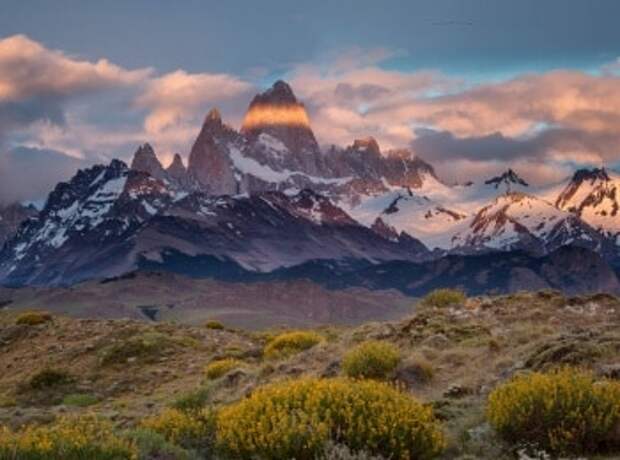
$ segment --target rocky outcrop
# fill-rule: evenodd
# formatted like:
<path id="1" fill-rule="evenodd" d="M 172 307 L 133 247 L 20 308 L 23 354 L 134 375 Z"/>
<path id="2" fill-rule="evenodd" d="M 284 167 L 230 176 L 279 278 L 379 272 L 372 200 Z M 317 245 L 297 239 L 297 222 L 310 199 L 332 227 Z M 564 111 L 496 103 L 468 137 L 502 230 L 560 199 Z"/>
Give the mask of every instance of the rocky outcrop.
<path id="1" fill-rule="evenodd" d="M 289 85 L 282 81 L 277 81 L 270 89 L 254 97 L 247 110 L 240 132 L 252 142 L 260 141 L 261 135 L 267 135 L 266 139 L 276 139 L 285 147 L 278 150 L 282 153 L 282 166 L 288 169 L 302 171 L 312 175 L 320 175 L 324 172 L 321 167 L 321 155 L 319 147 L 310 125 L 310 121 L 303 104 L 298 101 Z"/>
<path id="2" fill-rule="evenodd" d="M 235 175 L 231 156 L 232 152 L 241 152 L 245 144 L 245 140 L 233 129 L 222 122 L 221 115 L 217 109 L 212 109 L 207 115 L 200 132 L 190 152 L 188 163 L 188 174 L 195 179 L 205 192 L 216 195 L 233 194 L 240 193 L 240 182 Z"/>
<path id="3" fill-rule="evenodd" d="M 162 179 L 166 177 L 166 173 L 162 165 L 156 155 L 151 145 L 147 143 L 145 143 L 138 148 L 134 155 L 131 165 L 132 170 L 145 172 L 157 179 Z"/>
<path id="4" fill-rule="evenodd" d="M 529 184 L 524 180 L 512 169 L 509 169 L 502 174 L 485 181 L 485 184 L 493 186 L 496 189 L 504 188 L 507 193 L 513 191 L 518 187 L 529 187 Z"/>
<path id="5" fill-rule="evenodd" d="M 0 248 L 3 246 L 4 242 L 11 238 L 17 231 L 21 224 L 29 218 L 36 216 L 37 210 L 32 206 L 26 206 L 19 203 L 14 203 L 7 205 L 0 205 Z"/>
<path id="6" fill-rule="evenodd" d="M 620 246 L 620 174 L 608 170 L 595 168 L 591 170 L 583 169 L 576 171 L 572 178 L 566 185 L 556 200 L 555 205 L 559 208 L 573 213 L 612 239 L 615 239 L 617 245 Z"/>
<path id="7" fill-rule="evenodd" d="M 533 196 L 516 192 L 512 192 L 500 196 L 492 203 L 479 210 L 471 219 L 467 228 L 455 235 L 455 246 L 504 250 L 522 249 L 538 255 L 545 254 L 566 245 L 576 245 L 596 250 L 606 243 L 597 231 L 573 215 L 555 208 L 552 204 Z"/>

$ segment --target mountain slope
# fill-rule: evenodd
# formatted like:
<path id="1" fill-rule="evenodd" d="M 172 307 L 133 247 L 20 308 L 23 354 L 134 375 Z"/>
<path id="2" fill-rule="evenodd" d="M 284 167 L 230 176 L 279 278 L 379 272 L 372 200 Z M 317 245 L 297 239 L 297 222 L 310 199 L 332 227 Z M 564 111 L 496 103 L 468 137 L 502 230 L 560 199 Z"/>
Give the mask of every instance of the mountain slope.
<path id="1" fill-rule="evenodd" d="M 38 210 L 31 206 L 27 206 L 17 203 L 4 206 L 0 205 L 0 249 L 6 240 L 11 238 L 17 231 L 20 225 L 27 219 L 36 215 Z"/>
<path id="2" fill-rule="evenodd" d="M 320 150 L 304 106 L 285 82 L 279 81 L 251 101 L 240 131 L 226 124 L 216 108 L 208 113 L 189 155 L 187 169 L 178 153 L 168 168 L 164 168 L 149 143 L 141 145 L 134 154 L 131 169 L 119 161 L 79 172 L 70 182 L 57 184 L 44 209 L 12 238 L 0 254 L 0 281 L 9 284 L 68 284 L 90 278 L 117 276 L 140 267 L 169 270 L 200 276 L 211 276 L 219 270 L 231 276 L 287 270 L 311 264 L 330 268 L 334 274 L 392 261 L 421 262 L 451 254 L 499 253 L 521 249 L 534 256 L 546 255 L 565 245 L 580 246 L 596 252 L 620 268 L 619 176 L 604 170 L 579 171 L 556 200 L 547 201 L 512 169 L 485 181 L 452 186 L 442 182 L 432 166 L 407 149 L 382 151 L 373 137 L 357 139 L 349 147 Z"/>
<path id="3" fill-rule="evenodd" d="M 323 282 L 333 288 L 361 286 L 371 289 L 396 289 L 407 295 L 420 296 L 439 288 L 458 288 L 472 295 L 488 293 L 505 293 L 543 289 L 555 289 L 572 294 L 592 292 L 603 292 L 620 293 L 620 281 L 613 269 L 596 253 L 584 248 L 569 246 L 564 246 L 540 258 L 521 251 L 472 255 L 449 255 L 438 259 L 417 263 L 402 261 L 394 261 L 364 268 L 330 278 L 327 272 L 320 275 L 315 274 L 317 278 L 324 278 Z"/>
<path id="4" fill-rule="evenodd" d="M 515 192 L 499 196 L 491 203 L 478 211 L 468 222 L 468 228 L 456 234 L 453 240 L 454 247 L 505 249 L 525 249 L 539 254 L 543 254 L 564 245 L 575 244 L 595 250 L 602 248 L 604 238 L 595 230 L 572 214 L 555 208 L 552 204 L 533 196 Z"/>
<path id="5" fill-rule="evenodd" d="M 168 253 L 159 261 L 142 261 L 140 269 L 150 271 L 169 271 L 198 278 L 207 278 L 244 284 L 248 283 L 310 280 L 329 289 L 340 290 L 358 287 L 373 290 L 396 290 L 408 296 L 422 296 L 435 289 L 448 287 L 461 289 L 469 294 L 504 293 L 541 289 L 555 289 L 571 294 L 594 292 L 620 293 L 620 280 L 614 270 L 600 255 L 585 248 L 573 246 L 563 246 L 545 256 L 537 257 L 521 250 L 464 255 L 453 254 L 434 259 L 415 262 L 403 260 L 393 260 L 374 264 L 362 261 L 337 263 L 332 260 L 313 260 L 291 267 L 282 267 L 265 274 L 248 270 L 234 262 L 204 257 L 191 259 L 178 253 Z"/>
<path id="6" fill-rule="evenodd" d="M 581 170 L 576 171 L 573 177 L 558 196 L 555 204 L 559 208 L 573 213 L 592 226 L 602 232 L 607 236 L 615 240 L 616 244 L 620 246 L 620 174 L 608 170 L 604 169 Z"/>
<path id="7" fill-rule="evenodd" d="M 115 160 L 108 167 L 98 166 L 80 172 L 68 183 L 60 183 L 49 197 L 46 205 L 37 218 L 21 229 L 0 254 L 0 279 L 6 284 L 68 284 L 85 279 L 118 275 L 136 268 L 140 259 L 161 260 L 165 254 L 175 251 L 187 257 L 213 256 L 219 260 L 232 260 L 249 270 L 266 271 L 315 259 L 382 261 L 395 259 L 414 260 L 426 254 L 426 247 L 412 239 L 402 242 L 392 242 L 356 222 L 327 198 L 307 190 L 289 196 L 280 192 L 268 192 L 246 196 L 214 196 L 199 192 L 192 193 L 180 192 L 165 181 L 155 179 L 146 173 L 130 169 L 122 162 Z"/>
<path id="8" fill-rule="evenodd" d="M 391 229 L 394 234 L 406 233 L 411 236 L 416 235 L 428 248 L 443 248 L 450 247 L 452 236 L 458 229 L 462 227 L 467 217 L 465 213 L 447 208 L 423 195 L 421 195 L 410 189 L 406 189 L 385 195 L 378 199 L 379 203 L 388 203 L 383 209 L 373 224 L 373 228 L 380 228 L 384 226 Z M 369 200 L 363 207 L 367 209 L 376 206 L 374 202 Z"/>

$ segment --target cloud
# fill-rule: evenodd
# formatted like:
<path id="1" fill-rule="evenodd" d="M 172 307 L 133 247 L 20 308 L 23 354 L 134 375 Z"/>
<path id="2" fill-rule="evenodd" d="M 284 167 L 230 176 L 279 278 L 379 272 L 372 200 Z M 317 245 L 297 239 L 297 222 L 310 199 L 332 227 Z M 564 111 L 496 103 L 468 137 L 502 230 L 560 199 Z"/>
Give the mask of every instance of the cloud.
<path id="1" fill-rule="evenodd" d="M 314 128 L 320 141 L 327 143 L 343 144 L 350 143 L 354 138 L 372 135 L 380 139 L 383 145 L 398 147 L 405 145 L 414 138 L 410 117 L 391 118 L 381 118 L 374 115 L 376 111 L 386 105 L 395 104 L 402 99 L 413 100 L 439 92 L 451 91 L 460 85 L 460 81 L 433 71 L 424 71 L 409 73 L 387 70 L 374 66 L 369 67 L 351 68 L 343 72 L 323 72 L 318 66 L 302 65 L 296 68 L 292 75 L 292 86 L 308 107 Z"/>
<path id="2" fill-rule="evenodd" d="M 60 152 L 48 149 L 43 149 L 20 147 L 0 154 L 0 204 L 4 204 L 19 201 L 40 199 L 48 194 L 58 182 L 68 180 L 75 172 L 79 168 L 86 166 L 86 163 L 82 160 L 67 156 Z"/>
<path id="3" fill-rule="evenodd" d="M 308 110 L 313 128 L 321 144 L 350 145 L 354 139 L 373 135 L 384 149 L 410 146 L 417 154 L 434 164 L 439 173 L 449 179 L 465 180 L 486 177 L 508 167 L 518 165 L 540 180 L 548 180 L 565 171 L 569 164 L 617 163 L 620 158 L 620 74 L 617 60 L 592 73 L 564 70 L 516 76 L 508 80 L 486 83 L 467 81 L 431 69 L 411 71 L 396 68 L 394 58 L 402 58 L 402 52 L 379 48 L 369 49 L 356 48 L 330 53 L 325 57 L 293 65 L 285 76 Z M 138 143 L 150 141 L 165 164 L 175 151 L 187 155 L 206 112 L 215 105 L 222 111 L 225 121 L 238 128 L 252 96 L 260 90 L 253 80 L 226 73 L 190 73 L 181 69 L 160 76 L 152 69 L 129 70 L 103 59 L 91 62 L 46 47 L 22 35 L 0 39 L 0 140 L 41 150 L 50 149 L 92 162 L 106 161 L 113 157 L 129 160 Z M 270 69 L 260 69 L 255 78 L 261 82 Z"/>
<path id="4" fill-rule="evenodd" d="M 463 184 L 471 181 L 479 183 L 495 176 L 509 168 L 515 170 L 532 186 L 545 186 L 563 181 L 575 171 L 571 165 L 551 162 L 543 162 L 527 159 L 507 160 L 482 160 L 457 158 L 450 160 L 439 160 L 433 163 L 436 170 L 446 183 L 458 183 Z"/>
<path id="5" fill-rule="evenodd" d="M 588 139 L 584 139 L 583 133 L 556 129 L 541 132 L 536 135 L 523 139 L 508 137 L 498 132 L 489 135 L 460 138 L 448 131 L 437 131 L 429 129 L 419 129 L 411 147 L 421 157 L 431 161 L 442 178 L 450 182 L 481 181 L 509 168 L 515 169 L 531 183 L 539 185 L 557 181 L 569 175 L 574 166 L 569 162 L 585 164 L 600 164 L 600 158 L 594 152 L 600 139 L 596 138 L 592 139 L 593 147 L 585 151 L 582 146 L 588 143 Z M 612 149 L 611 140 L 605 149 Z M 620 141 L 620 136 L 615 137 Z"/>
<path id="6" fill-rule="evenodd" d="M 204 116 L 206 106 L 214 106 L 220 104 L 228 104 L 243 101 L 247 106 L 249 96 L 256 90 L 253 85 L 234 76 L 226 74 L 210 74 L 204 73 L 190 74 L 181 69 L 151 80 L 147 85 L 146 90 L 138 98 L 136 102 L 137 106 L 150 109 L 144 123 L 146 132 L 156 134 L 194 120 L 198 112 Z"/>
<path id="7" fill-rule="evenodd" d="M 345 67 L 324 68 L 318 65 L 298 65 L 291 74 L 293 86 L 306 102 L 319 140 L 326 143 L 347 144 L 357 137 L 372 135 L 386 148 L 412 146 L 416 153 L 433 162 L 455 161 L 484 162 L 494 165 L 536 161 L 591 164 L 614 163 L 620 159 L 620 78 L 617 61 L 602 67 L 597 74 L 568 70 L 559 70 L 536 74 L 522 74 L 508 80 L 482 84 L 464 81 L 431 70 L 410 72 L 381 68 L 381 52 L 376 59 L 359 58 L 358 64 L 349 56 Z"/>
<path id="8" fill-rule="evenodd" d="M 417 137 L 413 140 L 411 144 L 416 153 L 423 157 L 441 161 L 457 159 L 514 161 L 525 158 L 534 159 L 556 158 L 576 162 L 588 162 L 595 158 L 601 158 L 608 154 L 613 157 L 620 142 L 620 132 L 611 132 L 593 133 L 581 130 L 573 129 L 549 128 L 527 137 L 508 137 L 499 132 L 487 135 L 466 137 L 461 138 L 448 131 L 437 131 L 429 129 L 422 129 L 416 130 Z"/>
<path id="9" fill-rule="evenodd" d="M 7 134 L 10 130 L 23 127 L 40 120 L 45 120 L 52 124 L 61 125 L 65 123 L 65 105 L 70 99 L 108 89 L 135 85 L 142 81 L 152 72 L 148 69 L 127 70 L 115 65 L 104 59 L 91 62 L 68 56 L 62 52 L 49 49 L 23 35 L 16 35 L 0 40 L 0 136 Z"/>
<path id="10" fill-rule="evenodd" d="M 158 76 L 152 69 L 128 70 L 103 59 L 93 62 L 77 58 L 49 48 L 23 35 L 17 35 L 0 40 L 0 145 L 7 137 L 12 145 L 23 145 L 38 149 L 51 149 L 92 162 L 105 161 L 111 157 L 119 157 L 128 160 L 138 144 L 150 140 L 165 160 L 177 151 L 185 152 L 195 136 L 207 109 L 218 104 L 224 113 L 240 121 L 251 96 L 256 90 L 253 85 L 237 77 L 225 74 L 191 73 L 181 70 Z M 5 145 L 0 151 L 10 148 Z"/>
<path id="11" fill-rule="evenodd" d="M 554 71 L 542 74 L 522 75 L 508 81 L 480 85 L 458 93 L 411 100 L 389 101 L 376 109 L 374 115 L 379 116 L 387 114 L 401 118 L 406 118 L 430 125 L 436 129 L 450 131 L 459 136 L 487 135 L 498 131 L 507 136 L 523 136 L 544 125 L 593 132 L 615 130 L 620 117 L 620 78 L 606 75 L 597 76 L 575 71 Z"/>

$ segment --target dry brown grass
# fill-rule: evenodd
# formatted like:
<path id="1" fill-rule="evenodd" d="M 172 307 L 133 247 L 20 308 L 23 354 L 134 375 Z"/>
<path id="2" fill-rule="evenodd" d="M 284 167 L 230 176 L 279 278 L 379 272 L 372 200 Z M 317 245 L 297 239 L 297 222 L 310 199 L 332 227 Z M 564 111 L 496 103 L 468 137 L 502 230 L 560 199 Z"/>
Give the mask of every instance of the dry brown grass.
<path id="1" fill-rule="evenodd" d="M 283 359 L 266 362 L 262 356 L 263 347 L 283 330 L 255 333 L 158 323 L 121 320 L 85 320 L 57 316 L 44 327 L 15 326 L 16 314 L 10 311 L 0 313 L 0 421 L 14 425 L 34 420 L 46 420 L 59 413 L 59 406 L 30 403 L 18 397 L 19 386 L 30 378 L 36 369 L 55 368 L 66 370 L 75 380 L 67 391 L 96 396 L 99 403 L 88 408 L 72 407 L 62 409 L 78 413 L 87 410 L 113 415 L 122 424 L 132 424 L 144 416 L 158 412 L 180 398 L 204 388 L 204 367 L 214 360 L 229 358 L 241 359 L 249 365 L 236 375 L 215 380 L 209 390 L 208 401 L 218 404 L 243 398 L 262 384 L 304 376 L 323 377 L 342 375 L 341 363 L 345 353 L 359 343 L 369 339 L 385 341 L 397 347 L 404 360 L 395 375 L 418 398 L 435 406 L 444 417 L 451 445 L 447 459 L 469 454 L 475 458 L 500 458 L 492 434 L 484 431 L 483 422 L 475 415 L 481 413 L 488 391 L 518 372 L 536 367 L 552 367 L 565 361 L 583 361 L 596 372 L 602 364 L 620 364 L 620 301 L 596 296 L 569 299 L 554 293 L 521 293 L 505 296 L 469 300 L 463 307 L 421 311 L 399 321 L 369 323 L 358 327 L 321 328 L 315 331 L 326 338 L 321 344 Z M 115 365 L 103 366 L 101 360 L 106 350 L 126 343 L 136 337 L 162 338 L 171 346 L 163 346 L 155 339 L 157 353 L 148 359 L 127 360 L 135 356 L 125 355 Z M 450 390 L 455 384 L 472 391 L 460 395 Z M 410 374 L 399 373 L 406 368 Z"/>

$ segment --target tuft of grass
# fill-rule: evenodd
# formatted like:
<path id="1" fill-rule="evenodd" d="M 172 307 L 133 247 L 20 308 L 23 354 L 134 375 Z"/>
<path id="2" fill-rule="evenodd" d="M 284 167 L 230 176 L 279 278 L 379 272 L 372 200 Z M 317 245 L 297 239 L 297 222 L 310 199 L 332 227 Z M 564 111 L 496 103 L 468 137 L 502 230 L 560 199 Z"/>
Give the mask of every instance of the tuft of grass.
<path id="1" fill-rule="evenodd" d="M 212 387 L 209 385 L 203 385 L 196 389 L 183 394 L 178 397 L 171 403 L 171 407 L 186 413 L 198 412 L 206 407 L 212 392 Z"/>
<path id="2" fill-rule="evenodd" d="M 316 458 L 316 460 L 387 460 L 382 456 L 369 454 L 368 452 L 362 451 L 353 451 L 345 445 L 332 442 L 328 442 L 322 452 Z"/>
<path id="3" fill-rule="evenodd" d="M 100 401 L 95 395 L 87 394 L 76 393 L 67 395 L 63 399 L 63 404 L 68 406 L 81 407 L 86 407 L 91 406 L 98 403 Z"/>
<path id="4" fill-rule="evenodd" d="M 17 401 L 15 397 L 14 396 L 6 395 L 0 395 L 0 408 L 5 408 L 14 407 L 17 405 Z"/>
<path id="5" fill-rule="evenodd" d="M 241 367 L 244 364 L 241 361 L 233 358 L 227 358 L 211 362 L 205 369 L 205 374 L 208 380 L 213 380 L 218 379 L 234 369 Z"/>
<path id="6" fill-rule="evenodd" d="M 183 346 L 187 345 L 181 342 L 175 342 L 167 336 L 161 333 L 155 332 L 149 332 L 122 339 L 118 342 L 111 345 L 102 351 L 101 360 L 101 365 L 106 366 L 129 363 L 132 358 L 147 363 L 154 362 L 162 356 L 163 352 L 176 344 Z"/>
<path id="7" fill-rule="evenodd" d="M 315 332 L 307 331 L 294 331 L 281 334 L 276 336 L 268 342 L 264 349 L 264 356 L 269 359 L 278 359 L 288 357 L 313 347 L 323 341 L 323 337 Z"/>
<path id="8" fill-rule="evenodd" d="M 427 307 L 446 308 L 452 306 L 463 304 L 466 302 L 467 298 L 464 292 L 457 289 L 444 288 L 442 289 L 437 289 L 424 296 L 420 302 L 421 305 Z"/>
<path id="9" fill-rule="evenodd" d="M 36 390 L 43 390 L 57 387 L 73 383 L 75 379 L 66 371 L 64 370 L 50 368 L 46 368 L 34 374 L 29 380 L 28 383 L 29 388 Z"/>
<path id="10" fill-rule="evenodd" d="M 417 382 L 424 384 L 426 384 L 432 381 L 435 375 L 435 371 L 432 363 L 421 355 L 415 355 L 408 358 L 399 365 L 398 371 L 399 377 L 402 375 L 411 378 Z"/>
<path id="11" fill-rule="evenodd" d="M 223 330 L 224 326 L 222 322 L 215 320 L 208 320 L 205 324 L 206 329 L 219 330 Z"/>
<path id="12" fill-rule="evenodd" d="M 53 317 L 50 313 L 42 311 L 30 311 L 21 314 L 17 317 L 15 323 L 18 325 L 26 325 L 31 326 L 43 324 L 47 322 L 52 321 Z"/>
<path id="13" fill-rule="evenodd" d="M 125 433 L 125 437 L 131 441 L 136 447 L 138 451 L 138 455 L 136 460 L 199 460 L 199 457 L 193 452 L 182 448 L 168 441 L 160 434 L 150 430 L 138 428 Z"/>
<path id="14" fill-rule="evenodd" d="M 400 353 L 397 347 L 387 342 L 371 340 L 361 343 L 345 354 L 342 364 L 343 371 L 348 377 L 357 378 L 385 379 L 391 376 L 400 362 Z"/>

